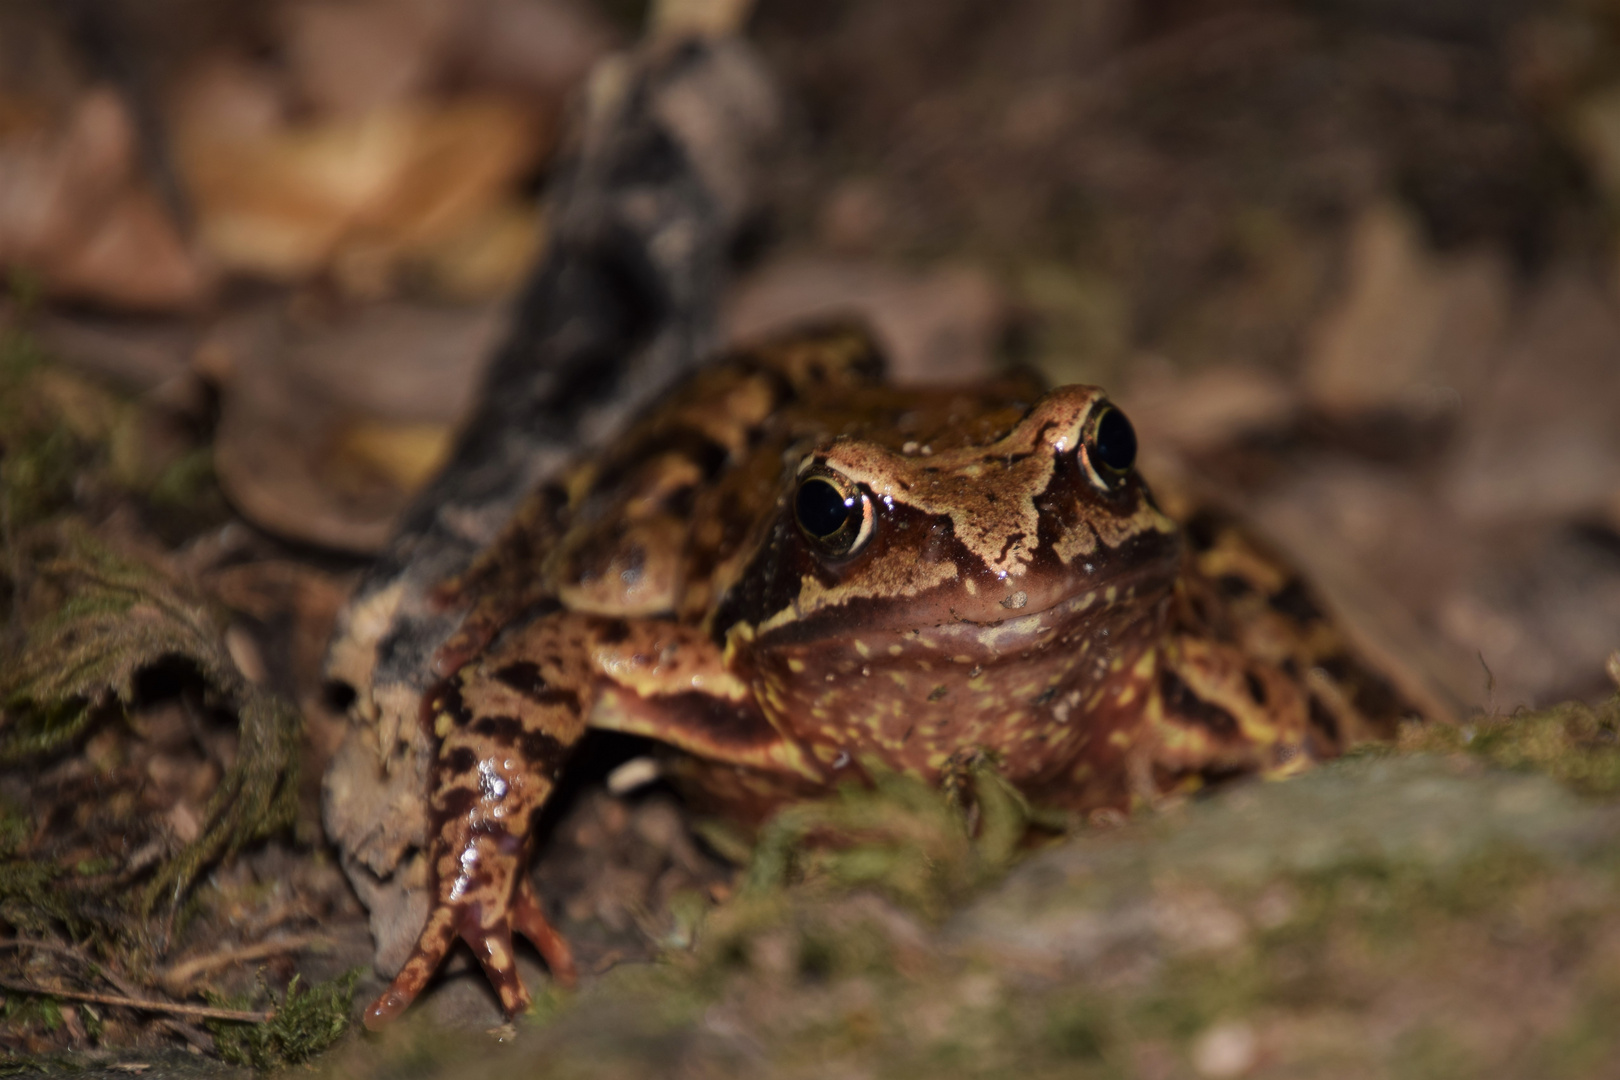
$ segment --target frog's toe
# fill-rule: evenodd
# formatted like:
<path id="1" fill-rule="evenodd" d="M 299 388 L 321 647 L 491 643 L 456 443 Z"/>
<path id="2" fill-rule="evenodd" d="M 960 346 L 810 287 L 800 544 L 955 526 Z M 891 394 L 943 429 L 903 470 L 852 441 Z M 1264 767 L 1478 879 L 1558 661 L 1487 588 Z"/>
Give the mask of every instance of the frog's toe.
<path id="1" fill-rule="evenodd" d="M 503 1011 L 509 1019 L 529 1008 L 531 998 L 516 969 L 511 930 L 506 920 L 502 920 L 489 927 L 470 925 L 464 928 L 461 936 L 468 942 L 498 997 Z"/>
<path id="2" fill-rule="evenodd" d="M 365 1010 L 364 1023 L 368 1030 L 378 1031 L 403 1012 L 420 993 L 435 972 L 457 936 L 453 910 L 441 907 L 430 916 L 410 956 L 386 990 Z"/>
<path id="3" fill-rule="evenodd" d="M 367 1008 L 363 1020 L 368 1030 L 379 1031 L 408 1007 L 425 987 L 458 937 L 468 943 L 497 994 L 504 1013 L 510 1018 L 528 1009 L 531 998 L 516 969 L 512 934 L 515 929 L 536 946 L 558 982 L 568 987 L 574 984 L 576 973 L 570 946 L 543 915 L 531 887 L 525 878 L 505 915 L 486 926 L 477 917 L 477 909 L 459 911 L 449 906 L 439 907 L 430 917 L 412 953 L 386 991 Z"/>
<path id="4" fill-rule="evenodd" d="M 565 987 L 572 987 L 576 982 L 577 974 L 570 946 L 567 941 L 550 923 L 543 913 L 528 878 L 524 876 L 520 881 L 511 908 L 512 927 L 535 946 L 546 962 L 555 981 Z"/>

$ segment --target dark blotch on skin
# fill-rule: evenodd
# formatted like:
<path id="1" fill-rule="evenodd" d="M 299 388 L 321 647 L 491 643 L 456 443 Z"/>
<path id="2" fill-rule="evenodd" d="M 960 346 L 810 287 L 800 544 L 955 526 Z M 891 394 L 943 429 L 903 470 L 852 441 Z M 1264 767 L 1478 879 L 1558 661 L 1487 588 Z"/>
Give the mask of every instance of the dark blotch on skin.
<path id="1" fill-rule="evenodd" d="M 479 719 L 471 727 L 473 733 L 505 745 L 512 745 L 523 732 L 522 724 L 517 718 L 508 716 L 487 716 Z"/>
<path id="2" fill-rule="evenodd" d="M 1235 736 L 1239 729 L 1236 719 L 1225 708 L 1207 701 L 1198 696 L 1171 670 L 1165 669 L 1160 672 L 1160 690 L 1167 711 L 1186 720 L 1198 723 L 1217 735 L 1225 737 Z"/>
<path id="3" fill-rule="evenodd" d="M 531 661 L 519 661 L 504 666 L 493 673 L 495 679 L 521 694 L 534 703 L 543 706 L 561 706 L 577 710 L 579 706 L 578 694 L 573 690 L 549 686 L 541 674 L 539 666 Z M 457 716 L 457 725 L 464 725 L 467 719 L 458 695 L 456 701 L 459 712 Z M 547 657 L 548 661 L 555 665 L 556 658 Z"/>
<path id="4" fill-rule="evenodd" d="M 461 747 L 448 754 L 444 760 L 446 768 L 453 774 L 460 774 L 470 772 L 477 766 L 477 755 L 471 748 Z"/>
<path id="5" fill-rule="evenodd" d="M 665 508 L 669 514 L 675 517 L 684 519 L 692 517 L 696 504 L 697 490 L 694 485 L 684 485 L 670 492 L 665 498 Z"/>
<path id="6" fill-rule="evenodd" d="M 531 731 L 523 734 L 517 741 L 517 749 L 528 764 L 544 766 L 548 772 L 554 773 L 561 762 L 565 748 L 559 740 L 544 732 Z"/>
<path id="7" fill-rule="evenodd" d="M 547 685 L 537 664 L 529 661 L 518 661 L 502 667 L 493 673 L 493 677 L 500 682 L 526 696 L 534 698 L 546 690 Z"/>
<path id="8" fill-rule="evenodd" d="M 445 788 L 441 787 L 436 796 L 441 801 L 436 808 L 436 822 L 442 829 L 443 823 L 463 818 L 479 800 L 478 789 L 463 787 Z"/>
<path id="9" fill-rule="evenodd" d="M 600 632 L 600 639 L 602 643 L 610 645 L 621 644 L 630 637 L 630 629 L 628 623 L 623 619 L 615 619 L 605 625 Z"/>
<path id="10" fill-rule="evenodd" d="M 1367 719 L 1375 721 L 1398 717 L 1402 710 L 1399 697 L 1391 685 L 1381 676 L 1363 667 L 1347 656 L 1341 654 L 1323 658 L 1318 665 L 1349 692 L 1353 704 Z"/>
<path id="11" fill-rule="evenodd" d="M 1270 597 L 1268 602 L 1273 609 L 1303 624 L 1323 619 L 1324 615 L 1312 599 L 1303 581 L 1298 578 L 1293 578 L 1277 593 Z"/>
<path id="12" fill-rule="evenodd" d="M 1245 677 L 1246 685 L 1251 699 L 1263 707 L 1267 702 L 1268 696 L 1264 681 L 1252 671 L 1245 671 Z"/>
<path id="13" fill-rule="evenodd" d="M 1185 532 L 1195 551 L 1208 551 L 1214 547 L 1219 537 L 1219 523 L 1214 516 L 1206 512 L 1196 513 L 1186 524 Z"/>
<path id="14" fill-rule="evenodd" d="M 1317 695 L 1313 694 L 1309 696 L 1309 720 L 1317 728 L 1332 742 L 1337 744 L 1340 738 L 1340 729 L 1336 718 L 1330 709 L 1325 706 Z"/>
<path id="15" fill-rule="evenodd" d="M 1247 579 L 1237 574 L 1228 573 L 1220 576 L 1216 581 L 1217 589 L 1222 597 L 1228 599 L 1236 599 L 1248 595 L 1254 591 L 1253 584 Z"/>
<path id="16" fill-rule="evenodd" d="M 534 697 L 536 703 L 546 706 L 558 706 L 578 712 L 580 706 L 579 697 L 576 691 L 560 688 L 546 690 Z"/>
<path id="17" fill-rule="evenodd" d="M 776 368 L 761 363 L 758 358 L 749 353 L 735 361 L 740 369 L 757 382 L 763 383 L 767 387 L 772 404 L 768 412 L 774 413 L 787 403 L 797 400 L 798 392 L 789 378 Z M 763 428 L 755 424 L 749 431 L 751 443 L 763 433 Z"/>
<path id="18" fill-rule="evenodd" d="M 459 680 L 453 677 L 441 683 L 435 691 L 430 692 L 428 699 L 431 703 L 431 710 L 424 713 L 424 721 L 430 721 L 432 716 L 449 715 L 455 727 L 464 727 L 471 718 L 470 711 L 466 708 L 462 695 Z M 428 723 L 430 731 L 434 725 Z"/>
<path id="19" fill-rule="evenodd" d="M 730 454 L 727 448 L 704 431 L 684 428 L 659 429 L 649 436 L 628 444 L 613 457 L 592 482 L 591 493 L 610 496 L 624 488 L 633 474 L 641 484 L 650 481 L 663 472 L 662 458 L 676 456 L 692 462 L 706 480 L 714 480 L 729 463 Z"/>
<path id="20" fill-rule="evenodd" d="M 690 692 L 657 697 L 661 710 L 671 717 L 679 727 L 703 733 L 717 745 L 748 746 L 775 741 L 778 737 L 776 732 L 758 711 L 748 705 L 735 705 L 701 693 Z"/>

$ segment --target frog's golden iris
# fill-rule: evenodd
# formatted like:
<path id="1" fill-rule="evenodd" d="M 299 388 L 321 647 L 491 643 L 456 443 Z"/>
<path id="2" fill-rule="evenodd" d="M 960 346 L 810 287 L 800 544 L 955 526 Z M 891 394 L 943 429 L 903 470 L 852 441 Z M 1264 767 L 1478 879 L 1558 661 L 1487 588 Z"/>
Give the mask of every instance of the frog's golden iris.
<path id="1" fill-rule="evenodd" d="M 1105 406 L 1099 411 L 1086 444 L 1089 458 L 1100 464 L 1103 468 L 1117 475 L 1127 473 L 1135 463 L 1137 443 L 1134 427 L 1120 410 L 1112 406 Z"/>
<path id="2" fill-rule="evenodd" d="M 867 496 L 846 481 L 825 475 L 811 475 L 800 479 L 794 499 L 795 516 L 800 527 L 822 552 L 834 558 L 854 554 L 870 536 L 873 528 L 873 509 Z"/>

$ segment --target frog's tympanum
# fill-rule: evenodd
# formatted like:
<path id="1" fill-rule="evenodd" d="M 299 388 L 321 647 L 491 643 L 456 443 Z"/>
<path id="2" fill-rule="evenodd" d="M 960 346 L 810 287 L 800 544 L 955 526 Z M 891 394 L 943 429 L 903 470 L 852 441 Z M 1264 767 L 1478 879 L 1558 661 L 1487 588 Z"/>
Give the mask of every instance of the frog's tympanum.
<path id="1" fill-rule="evenodd" d="M 1237 774 L 1285 775 L 1391 726 L 1402 711 L 1389 686 L 1351 660 L 1301 584 L 1234 535 L 1194 521 L 1186 530 L 1163 514 L 1134 468 L 1137 438 L 1127 417 L 1096 387 L 1041 388 L 1025 378 L 933 391 L 890 387 L 865 335 L 829 328 L 758 348 L 706 368 L 633 426 L 608 453 L 580 464 L 533 498 L 499 543 L 451 591 L 472 613 L 440 655 L 443 679 L 427 698 L 427 718 L 440 742 L 430 797 L 434 902 L 413 954 L 366 1016 L 375 1028 L 409 1005 L 459 937 L 471 946 L 510 1015 L 529 1003 L 513 964 L 513 931 L 535 943 L 557 979 L 573 977 L 569 946 L 547 922 L 526 875 L 532 824 L 585 731 L 593 727 L 645 735 L 677 750 L 674 776 L 706 808 L 757 820 L 783 802 L 816 794 L 879 767 L 940 781 L 967 755 L 990 761 L 1037 806 L 1089 810 L 1126 807 Z"/>

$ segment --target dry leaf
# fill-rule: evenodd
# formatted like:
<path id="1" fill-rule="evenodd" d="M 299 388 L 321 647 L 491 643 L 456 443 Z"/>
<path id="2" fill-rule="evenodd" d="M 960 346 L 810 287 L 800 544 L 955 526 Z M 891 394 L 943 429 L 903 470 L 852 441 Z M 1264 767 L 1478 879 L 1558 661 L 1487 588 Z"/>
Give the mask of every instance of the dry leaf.
<path id="1" fill-rule="evenodd" d="M 389 278 L 398 263 L 453 238 L 507 199 L 514 183 L 547 147 L 550 137 L 531 112 L 507 100 L 460 100 L 443 106 L 407 105 L 376 110 L 357 119 L 319 122 L 242 135 L 213 127 L 209 117 L 194 117 L 177 131 L 179 159 L 197 204 L 199 233 L 205 246 L 228 268 L 288 281 L 331 267 L 363 291 Z"/>
<path id="2" fill-rule="evenodd" d="M 181 239 L 168 215 L 136 172 L 134 126 L 123 103 L 108 89 L 93 89 L 81 95 L 62 128 L 24 127 L 0 139 L 0 264 L 34 272 L 47 294 L 75 297 L 133 310 L 169 310 L 194 306 L 208 295 L 213 275 Z"/>
<path id="3" fill-rule="evenodd" d="M 1483 382 L 1513 299 L 1506 260 L 1490 250 L 1443 258 L 1426 247 L 1411 216 L 1391 204 L 1379 204 L 1364 214 L 1352 231 L 1347 282 L 1342 301 L 1315 326 L 1304 368 L 1306 390 L 1314 405 L 1338 417 L 1382 411 L 1430 412 L 1453 408 Z"/>
<path id="4" fill-rule="evenodd" d="M 969 267 L 950 267 L 917 274 L 874 263 L 801 258 L 784 260 L 768 266 L 741 283 L 729 297 L 722 318 L 725 338 L 734 342 L 755 340 L 794 324 L 823 318 L 858 317 L 868 322 L 888 354 L 891 376 L 898 382 L 966 382 L 989 373 L 1005 318 L 1005 305 L 996 288 L 982 272 Z"/>

